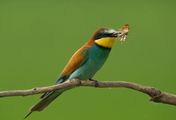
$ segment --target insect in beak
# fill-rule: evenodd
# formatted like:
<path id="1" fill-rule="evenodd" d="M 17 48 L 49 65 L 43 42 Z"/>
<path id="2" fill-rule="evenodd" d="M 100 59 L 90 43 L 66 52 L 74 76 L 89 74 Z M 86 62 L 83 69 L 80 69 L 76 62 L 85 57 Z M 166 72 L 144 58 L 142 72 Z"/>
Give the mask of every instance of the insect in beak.
<path id="1" fill-rule="evenodd" d="M 128 34 L 129 30 L 129 26 L 130 25 L 126 24 L 116 32 L 119 34 L 117 34 L 119 38 L 121 43 L 124 43 Z"/>

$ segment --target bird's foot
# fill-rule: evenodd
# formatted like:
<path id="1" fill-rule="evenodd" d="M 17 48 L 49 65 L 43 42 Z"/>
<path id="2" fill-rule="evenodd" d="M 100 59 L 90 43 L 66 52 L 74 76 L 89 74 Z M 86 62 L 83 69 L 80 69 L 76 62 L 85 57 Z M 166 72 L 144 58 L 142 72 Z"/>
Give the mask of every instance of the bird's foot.
<path id="1" fill-rule="evenodd" d="M 94 82 L 94 86 L 97 87 L 99 87 L 98 81 L 96 80 L 94 80 L 90 78 L 89 80 Z"/>

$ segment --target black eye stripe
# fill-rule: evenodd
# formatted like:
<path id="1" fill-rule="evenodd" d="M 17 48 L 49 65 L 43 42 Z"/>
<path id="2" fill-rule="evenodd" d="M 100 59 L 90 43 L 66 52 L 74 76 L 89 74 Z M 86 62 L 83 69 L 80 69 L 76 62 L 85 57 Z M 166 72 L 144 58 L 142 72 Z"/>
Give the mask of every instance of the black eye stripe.
<path id="1" fill-rule="evenodd" d="M 99 39 L 105 37 L 110 37 L 114 34 L 112 33 L 110 33 L 103 31 L 98 33 L 94 36 L 95 41 L 97 39 Z"/>

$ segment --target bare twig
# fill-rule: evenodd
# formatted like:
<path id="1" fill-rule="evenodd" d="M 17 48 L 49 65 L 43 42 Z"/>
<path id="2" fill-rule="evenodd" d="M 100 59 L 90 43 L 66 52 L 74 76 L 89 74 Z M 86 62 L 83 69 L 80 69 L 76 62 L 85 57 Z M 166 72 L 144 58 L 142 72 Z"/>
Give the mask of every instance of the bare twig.
<path id="1" fill-rule="evenodd" d="M 158 89 L 153 87 L 145 86 L 138 84 L 130 82 L 120 81 L 101 81 L 79 80 L 76 79 L 60 84 L 44 87 L 40 87 L 31 89 L 23 90 L 17 90 L 1 91 L 0 93 L 0 97 L 17 96 L 26 96 L 43 93 L 46 92 L 53 91 L 59 89 L 68 88 L 72 88 L 80 86 L 96 87 L 99 88 L 127 88 L 135 90 L 146 94 L 150 96 L 151 98 L 150 100 L 154 102 L 163 103 L 172 105 L 176 105 L 176 95 L 170 93 L 164 92 L 162 92 Z"/>

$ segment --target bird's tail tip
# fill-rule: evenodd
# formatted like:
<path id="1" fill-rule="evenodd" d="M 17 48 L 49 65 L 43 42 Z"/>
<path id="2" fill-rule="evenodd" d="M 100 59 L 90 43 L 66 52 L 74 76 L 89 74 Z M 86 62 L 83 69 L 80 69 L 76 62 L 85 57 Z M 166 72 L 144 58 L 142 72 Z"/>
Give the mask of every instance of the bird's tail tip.
<path id="1" fill-rule="evenodd" d="M 23 118 L 25 119 L 30 116 L 30 113 L 31 115 L 33 111 L 31 111 Z"/>

